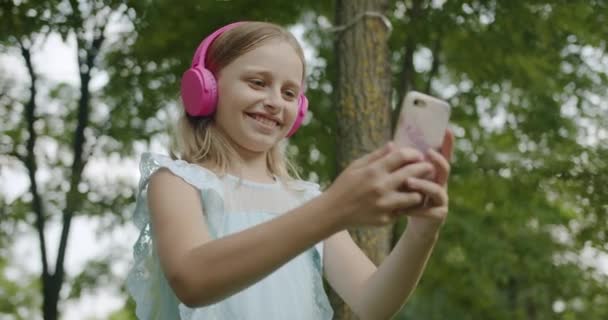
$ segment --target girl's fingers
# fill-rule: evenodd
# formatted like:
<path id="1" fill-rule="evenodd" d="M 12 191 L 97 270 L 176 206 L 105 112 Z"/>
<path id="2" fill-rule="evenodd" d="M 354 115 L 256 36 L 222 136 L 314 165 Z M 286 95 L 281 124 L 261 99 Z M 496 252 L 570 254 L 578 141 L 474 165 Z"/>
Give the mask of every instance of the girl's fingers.
<path id="1" fill-rule="evenodd" d="M 447 129 L 445 133 L 443 142 L 441 147 L 440 150 L 441 153 L 448 162 L 449 163 L 451 162 L 453 151 L 454 136 L 451 130 Z"/>
<path id="2" fill-rule="evenodd" d="M 447 159 L 436 151 L 434 150 L 430 150 L 427 154 L 427 159 L 434 165 L 436 170 L 435 181 L 441 186 L 445 185 L 448 179 L 450 171 L 450 165 Z"/>
<path id="3" fill-rule="evenodd" d="M 431 163 L 424 161 L 421 162 L 413 163 L 402 167 L 394 172 L 390 175 L 389 186 L 392 189 L 397 188 L 402 186 L 406 180 L 410 177 L 414 177 L 423 178 L 428 177 L 434 174 L 435 168 Z"/>
<path id="4" fill-rule="evenodd" d="M 394 145 L 391 141 L 383 146 L 371 152 L 366 154 L 352 162 L 352 168 L 358 168 L 363 167 L 379 159 L 380 159 L 394 149 Z"/>
<path id="5" fill-rule="evenodd" d="M 410 148 L 402 148 L 393 150 L 383 158 L 377 164 L 389 172 L 392 172 L 405 165 L 409 163 L 418 162 L 424 160 L 424 155 L 416 149 Z"/>
<path id="6" fill-rule="evenodd" d="M 400 192 L 394 191 L 384 197 L 379 204 L 382 207 L 390 211 L 407 209 L 421 204 L 423 200 L 423 195 L 417 192 Z"/>
<path id="7" fill-rule="evenodd" d="M 406 182 L 409 189 L 419 192 L 429 197 L 430 202 L 433 207 L 447 206 L 448 200 L 447 194 L 442 186 L 436 183 L 431 181 L 417 178 L 409 177 Z"/>

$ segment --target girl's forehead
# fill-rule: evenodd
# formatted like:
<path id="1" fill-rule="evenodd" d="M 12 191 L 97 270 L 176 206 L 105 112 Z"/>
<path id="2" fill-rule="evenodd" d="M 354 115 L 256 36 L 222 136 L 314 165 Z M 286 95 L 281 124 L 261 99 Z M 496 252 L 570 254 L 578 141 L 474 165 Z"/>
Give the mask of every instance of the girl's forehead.
<path id="1" fill-rule="evenodd" d="M 226 68 L 237 69 L 240 71 L 262 71 L 284 75 L 290 78 L 298 83 L 302 81 L 303 71 L 303 62 L 296 50 L 292 45 L 285 41 L 268 41 L 243 54 L 230 63 Z"/>

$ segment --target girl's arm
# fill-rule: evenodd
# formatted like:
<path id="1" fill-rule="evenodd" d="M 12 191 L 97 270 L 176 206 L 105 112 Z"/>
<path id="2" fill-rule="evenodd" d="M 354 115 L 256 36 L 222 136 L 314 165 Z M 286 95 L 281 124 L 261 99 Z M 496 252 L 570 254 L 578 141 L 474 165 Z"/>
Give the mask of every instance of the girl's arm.
<path id="1" fill-rule="evenodd" d="M 325 242 L 325 273 L 330 284 L 361 319 L 389 319 L 398 312 L 414 290 L 422 274 L 437 238 L 437 233 L 431 232 L 427 234 L 416 234 L 412 228 L 408 228 L 390 254 L 381 264 L 378 269 L 374 264 L 361 250 L 345 230 L 333 236 Z"/>
<path id="2" fill-rule="evenodd" d="M 377 268 L 358 247 L 346 231 L 333 236 L 326 241 L 325 260 L 325 270 L 329 283 L 362 319 L 389 319 L 400 310 L 416 287 L 438 237 L 439 230 L 447 215 L 448 209 L 447 182 L 450 168 L 449 163 L 453 138 L 451 134 L 447 132 L 442 154 L 433 151 L 429 154 L 429 158 L 436 168 L 436 182 L 413 178 L 407 178 L 409 188 L 429 196 L 430 206 L 408 212 L 408 227 L 389 256 Z"/>
<path id="3" fill-rule="evenodd" d="M 340 229 L 340 225 L 334 215 L 326 215 L 331 205 L 322 197 L 275 219 L 244 231 L 212 241 L 204 219 L 199 195 L 197 190 L 165 169 L 160 169 L 151 179 L 148 191 L 148 196 L 154 234 L 162 268 L 168 281 L 179 299 L 185 304 L 191 307 L 211 304 L 239 291 L 260 280 L 273 271 L 308 248 Z"/>
<path id="4" fill-rule="evenodd" d="M 152 175 L 147 192 L 155 243 L 163 271 L 178 298 L 188 306 L 203 306 L 219 301 L 257 282 L 305 250 L 333 234 L 348 227 L 366 225 L 381 225 L 391 222 L 390 213 L 396 209 L 417 205 L 421 200 L 420 194 L 413 192 L 384 192 L 397 188 L 408 176 L 426 176 L 433 167 L 422 162 L 402 168 L 405 164 L 420 160 L 421 155 L 413 151 L 399 151 L 389 145 L 354 162 L 344 171 L 328 191 L 300 207 L 269 221 L 229 236 L 214 240 L 210 236 L 205 222 L 200 197 L 197 190 L 164 168 Z"/>

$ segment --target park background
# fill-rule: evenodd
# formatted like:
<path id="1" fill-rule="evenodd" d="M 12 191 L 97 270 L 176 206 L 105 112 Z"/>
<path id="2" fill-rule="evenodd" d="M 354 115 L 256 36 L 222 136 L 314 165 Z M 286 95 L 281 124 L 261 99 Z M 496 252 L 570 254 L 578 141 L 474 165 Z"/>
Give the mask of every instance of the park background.
<path id="1" fill-rule="evenodd" d="M 608 221 L 608 54 L 608 1 L 541 1 L 307 0 L 293 1 L 208 0 L 78 1 L 2 0 L 0 7 L 0 319 L 134 319 L 134 306 L 125 293 L 124 283 L 137 230 L 132 223 L 140 154 L 147 151 L 168 153 L 169 131 L 179 108 L 179 80 L 200 40 L 217 27 L 236 20 L 266 20 L 286 26 L 302 41 L 309 61 L 307 87 L 311 108 L 304 126 L 289 142 L 288 152 L 296 159 L 303 177 L 327 187 L 349 161 L 389 140 L 403 95 L 413 89 L 446 99 L 453 107 L 451 125 L 456 141 L 450 188 L 450 214 L 420 285 L 397 319 L 608 319 Z M 374 261 L 382 261 L 405 226 L 405 220 L 389 227 L 350 231 Z M 337 319 L 351 319 L 350 311 L 332 294 Z"/>

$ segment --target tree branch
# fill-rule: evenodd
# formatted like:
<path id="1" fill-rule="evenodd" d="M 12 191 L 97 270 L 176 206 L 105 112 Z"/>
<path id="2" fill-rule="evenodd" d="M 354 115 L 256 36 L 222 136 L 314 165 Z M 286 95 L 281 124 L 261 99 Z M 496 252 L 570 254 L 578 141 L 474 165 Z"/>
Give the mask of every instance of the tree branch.
<path id="1" fill-rule="evenodd" d="M 21 155 L 15 149 L 11 151 L 7 154 L 9 157 L 13 157 L 15 158 L 19 161 L 25 164 L 27 160 L 25 159 L 27 158 Z"/>
<path id="2" fill-rule="evenodd" d="M 31 79 L 30 92 L 30 98 L 25 107 L 25 115 L 29 137 L 26 146 L 26 153 L 25 157 L 17 155 L 18 159 L 22 159 L 27 169 L 30 182 L 30 191 L 32 194 L 32 208 L 36 216 L 36 227 L 40 244 L 42 268 L 42 275 L 43 279 L 49 276 L 48 262 L 45 238 L 45 215 L 41 197 L 39 193 L 36 180 L 37 164 L 34 152 L 37 136 L 34 126 L 36 119 L 35 113 L 36 105 L 36 82 L 37 78 L 32 63 L 30 49 L 23 44 L 19 39 L 18 41 L 22 55 L 25 61 L 28 72 Z"/>
<path id="3" fill-rule="evenodd" d="M 79 101 L 76 132 L 74 134 L 73 145 L 74 157 L 71 169 L 70 188 L 66 197 L 66 208 L 63 215 L 63 222 L 56 264 L 57 271 L 54 275 L 59 283 L 62 283 L 64 275 L 64 263 L 68 237 L 72 219 L 74 213 L 79 206 L 78 187 L 82 177 L 82 173 L 87 162 L 83 152 L 86 139 L 84 132 L 89 123 L 90 99 L 90 94 L 89 85 L 91 77 L 91 72 L 94 66 L 96 58 L 105 39 L 105 30 L 107 23 L 103 23 L 96 35 L 87 51 L 84 69 L 79 63 L 81 86 L 81 95 Z"/>

